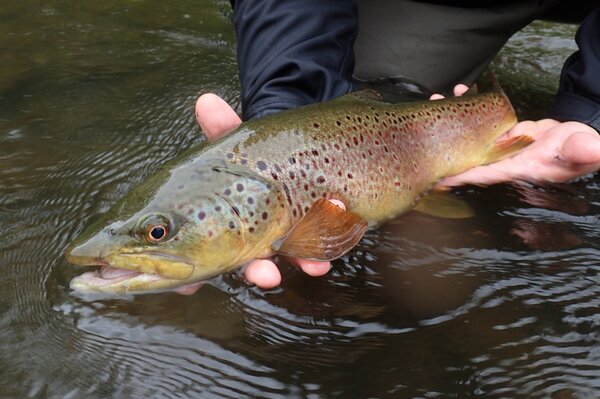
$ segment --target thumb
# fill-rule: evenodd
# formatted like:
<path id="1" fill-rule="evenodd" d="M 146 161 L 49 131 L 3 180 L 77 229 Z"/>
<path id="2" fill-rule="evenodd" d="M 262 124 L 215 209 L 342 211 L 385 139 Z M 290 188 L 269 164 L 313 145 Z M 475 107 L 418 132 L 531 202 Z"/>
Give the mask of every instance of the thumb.
<path id="1" fill-rule="evenodd" d="M 202 95 L 197 101 L 195 108 L 196 119 L 209 141 L 225 135 L 235 129 L 241 124 L 241 120 L 232 108 L 223 99 L 212 93 Z"/>
<path id="2" fill-rule="evenodd" d="M 591 132 L 574 132 L 566 139 L 561 148 L 560 152 L 566 161 L 583 165 L 600 163 L 600 137 L 598 134 Z"/>

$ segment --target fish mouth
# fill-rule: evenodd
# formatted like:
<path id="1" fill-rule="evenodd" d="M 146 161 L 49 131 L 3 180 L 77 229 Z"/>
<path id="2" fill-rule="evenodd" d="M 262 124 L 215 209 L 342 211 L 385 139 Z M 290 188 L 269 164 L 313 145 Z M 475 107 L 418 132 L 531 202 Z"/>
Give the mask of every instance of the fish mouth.
<path id="1" fill-rule="evenodd" d="M 195 266 L 185 259 L 174 255 L 151 252 L 139 252 L 137 253 L 122 253 L 108 260 L 102 259 L 96 259 L 95 265 L 87 264 L 89 266 L 96 266 L 96 270 L 84 273 L 72 279 L 70 283 L 70 288 L 78 292 L 87 293 L 100 293 L 121 294 L 159 292 L 171 288 L 187 286 Z"/>

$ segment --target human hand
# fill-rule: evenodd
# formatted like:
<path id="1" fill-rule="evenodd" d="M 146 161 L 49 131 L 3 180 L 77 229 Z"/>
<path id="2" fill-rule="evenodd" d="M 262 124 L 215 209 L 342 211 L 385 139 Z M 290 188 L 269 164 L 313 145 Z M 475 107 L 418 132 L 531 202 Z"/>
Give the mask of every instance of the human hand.
<path id="1" fill-rule="evenodd" d="M 533 137 L 534 142 L 515 155 L 491 164 L 473 168 L 454 176 L 448 177 L 438 183 L 438 188 L 468 184 L 489 185 L 509 181 L 552 182 L 565 182 L 598 170 L 600 166 L 600 136 L 591 126 L 578 122 L 561 122 L 550 119 L 544 119 L 537 121 L 524 121 L 518 123 L 506 133 L 497 140 L 501 141 L 522 135 Z M 454 90 L 455 95 L 462 95 L 468 88 L 464 85 L 457 85 Z M 444 97 L 435 93 L 430 99 L 439 99 Z"/>
<path id="2" fill-rule="evenodd" d="M 214 140 L 227 134 L 236 129 L 243 122 L 235 112 L 224 100 L 214 94 L 205 94 L 200 97 L 196 104 L 195 111 L 196 119 L 209 140 Z M 245 267 L 244 272 L 245 277 L 249 282 L 266 289 L 275 287 L 279 285 L 281 281 L 281 275 L 277 267 L 273 261 L 269 259 L 259 259 L 251 262 Z M 312 276 L 320 276 L 325 274 L 330 270 L 331 266 L 330 262 L 320 262 L 294 258 L 288 258 L 292 263 L 298 266 L 306 273 Z M 176 292 L 183 294 L 194 294 L 202 283 L 196 283 L 183 287 Z M 341 201 L 335 200 L 329 200 L 341 208 L 346 209 L 344 205 Z"/>

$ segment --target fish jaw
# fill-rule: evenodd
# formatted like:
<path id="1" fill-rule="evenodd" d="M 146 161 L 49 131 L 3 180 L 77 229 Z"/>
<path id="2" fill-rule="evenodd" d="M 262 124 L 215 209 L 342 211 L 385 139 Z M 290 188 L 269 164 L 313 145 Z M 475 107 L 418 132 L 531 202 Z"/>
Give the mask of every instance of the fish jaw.
<path id="1" fill-rule="evenodd" d="M 154 274 L 137 272 L 133 270 L 123 269 L 119 269 L 108 266 L 103 267 L 94 271 L 84 273 L 72 279 L 70 284 L 70 288 L 77 292 L 86 294 L 100 293 L 114 295 L 122 295 L 144 293 L 155 293 L 181 287 L 194 282 L 196 280 L 187 282 L 180 280 L 170 279 Z"/>
<path id="2" fill-rule="evenodd" d="M 67 257 L 73 263 L 79 262 L 81 266 L 98 266 L 96 270 L 84 273 L 72 279 L 70 288 L 81 293 L 101 293 L 119 295 L 159 292 L 180 287 L 212 277 L 222 271 L 218 270 L 213 272 L 207 268 L 196 268 L 192 262 L 177 256 L 153 251 L 134 253 L 125 253 L 112 256 L 100 257 L 92 254 L 73 256 L 72 250 Z M 76 255 L 82 251 L 75 251 Z"/>

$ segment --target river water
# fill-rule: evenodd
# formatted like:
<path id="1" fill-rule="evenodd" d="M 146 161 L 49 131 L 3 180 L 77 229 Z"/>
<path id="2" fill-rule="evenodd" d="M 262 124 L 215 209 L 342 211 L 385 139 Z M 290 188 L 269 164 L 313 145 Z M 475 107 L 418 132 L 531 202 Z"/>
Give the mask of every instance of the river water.
<path id="1" fill-rule="evenodd" d="M 454 398 L 458 397 L 585 398 L 600 396 L 600 248 L 599 239 L 600 187 L 593 175 L 567 185 L 500 185 L 486 188 L 464 187 L 456 192 L 476 209 L 476 218 L 448 221 L 411 212 L 368 235 L 354 251 L 335 263 L 330 275 L 313 279 L 284 264 L 282 287 L 267 291 L 248 286 L 236 272 L 212 280 L 191 297 L 170 293 L 93 301 L 70 292 L 67 282 L 83 270 L 67 264 L 61 254 L 70 240 L 158 166 L 202 138 L 193 116 L 193 105 L 200 92 L 215 91 L 238 107 L 239 97 L 234 41 L 227 3 L 178 0 L 164 3 L 140 1 L 69 2 L 57 0 L 44 3 L 27 0 L 0 4 L 0 267 L 0 398 L 251 397 L 288 398 Z M 496 72 L 522 117 L 541 117 L 551 101 L 562 62 L 574 49 L 574 26 L 537 23 L 515 37 L 495 62 Z"/>

